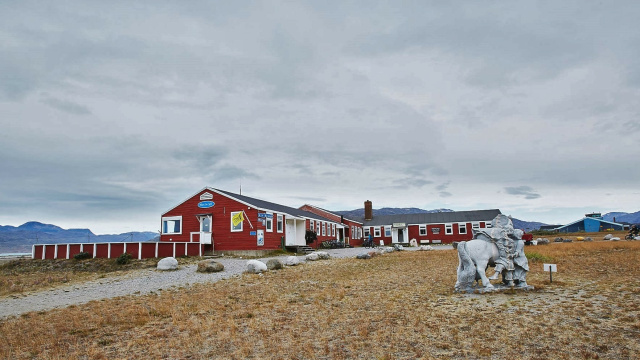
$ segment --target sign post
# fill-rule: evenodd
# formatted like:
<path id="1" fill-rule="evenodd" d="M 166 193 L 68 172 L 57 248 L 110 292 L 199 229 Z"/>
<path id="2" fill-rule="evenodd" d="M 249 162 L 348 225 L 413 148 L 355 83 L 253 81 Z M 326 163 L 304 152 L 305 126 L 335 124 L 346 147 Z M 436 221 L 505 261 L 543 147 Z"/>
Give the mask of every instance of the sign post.
<path id="1" fill-rule="evenodd" d="M 548 271 L 550 274 L 550 283 L 552 283 L 552 274 L 553 272 L 557 272 L 557 265 L 555 264 L 545 264 L 547 263 L 543 264 L 543 269 L 544 271 Z"/>

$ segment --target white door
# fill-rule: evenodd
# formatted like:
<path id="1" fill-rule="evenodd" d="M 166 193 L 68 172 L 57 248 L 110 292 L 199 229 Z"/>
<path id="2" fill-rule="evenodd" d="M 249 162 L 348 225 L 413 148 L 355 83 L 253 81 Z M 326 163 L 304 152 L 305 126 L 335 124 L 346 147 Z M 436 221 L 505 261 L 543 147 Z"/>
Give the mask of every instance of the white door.
<path id="1" fill-rule="evenodd" d="M 295 246 L 296 244 L 296 239 L 295 232 L 296 234 L 295 221 L 292 219 L 286 219 L 285 222 L 285 245 L 288 246 Z"/>
<path id="2" fill-rule="evenodd" d="M 212 235 L 211 231 L 212 221 L 212 217 L 210 216 L 201 216 L 200 219 L 200 243 L 203 244 L 211 244 L 212 242 Z"/>

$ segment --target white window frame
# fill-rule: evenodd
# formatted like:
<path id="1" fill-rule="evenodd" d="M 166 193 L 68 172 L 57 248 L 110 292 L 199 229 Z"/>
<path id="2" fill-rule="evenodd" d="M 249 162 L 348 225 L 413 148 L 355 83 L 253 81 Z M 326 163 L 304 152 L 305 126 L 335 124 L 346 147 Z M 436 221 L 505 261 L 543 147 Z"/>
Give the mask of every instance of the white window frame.
<path id="1" fill-rule="evenodd" d="M 367 239 L 368 238 L 370 233 L 370 229 L 369 227 L 365 227 L 364 230 L 364 235 Z"/>
<path id="2" fill-rule="evenodd" d="M 314 220 L 310 220 L 310 224 L 309 228 L 312 232 L 314 229 L 314 224 L 315 226 Z"/>
<path id="3" fill-rule="evenodd" d="M 326 236 L 326 222 L 322 222 L 322 236 Z"/>
<path id="4" fill-rule="evenodd" d="M 459 234 L 467 234 L 467 223 L 458 223 L 458 226 Z M 464 229 L 464 233 L 463 231 Z"/>
<path id="5" fill-rule="evenodd" d="M 242 211 L 235 211 L 230 213 L 230 231 L 233 232 L 242 232 L 243 230 L 243 225 L 244 221 L 243 220 L 240 224 L 240 228 L 238 229 L 234 229 L 233 220 L 234 215 L 240 213 L 244 212 Z"/>
<path id="6" fill-rule="evenodd" d="M 317 226 L 316 234 L 319 235 L 321 234 L 321 221 L 317 221 L 316 228 Z"/>
<path id="7" fill-rule="evenodd" d="M 445 224 L 445 235 L 453 235 L 453 224 L 451 223 L 447 223 L 449 224 Z"/>
<path id="8" fill-rule="evenodd" d="M 183 226 L 182 216 L 171 216 L 169 217 L 162 217 L 162 234 L 165 235 L 177 235 L 182 234 L 182 224 Z M 179 230 L 179 232 L 165 232 L 165 222 L 170 221 L 176 221 L 177 219 L 180 223 Z"/>
<path id="9" fill-rule="evenodd" d="M 374 237 L 379 238 L 377 237 L 381 237 L 381 227 L 377 226 L 375 227 L 374 228 Z"/>
<path id="10" fill-rule="evenodd" d="M 472 229 L 480 229 L 480 223 L 478 222 L 473 222 L 472 225 Z"/>
<path id="11" fill-rule="evenodd" d="M 267 213 L 266 222 L 265 221 L 266 227 L 266 231 L 269 232 L 273 232 L 273 213 Z M 271 217 L 267 216 L 270 215 L 271 215 Z"/>
<path id="12" fill-rule="evenodd" d="M 332 224 L 332 236 L 335 236 L 336 228 L 336 224 Z"/>
<path id="13" fill-rule="evenodd" d="M 419 235 L 422 236 L 427 236 L 427 225 L 425 224 L 420 224 L 419 227 Z"/>
<path id="14" fill-rule="evenodd" d="M 359 227 L 357 228 L 358 230 L 358 239 L 362 239 L 362 237 L 363 229 Z"/>
<path id="15" fill-rule="evenodd" d="M 491 222 L 485 222 L 485 228 L 491 228 L 492 226 Z"/>
<path id="16" fill-rule="evenodd" d="M 384 226 L 385 233 L 385 237 L 390 237 L 392 236 L 391 231 L 391 226 Z"/>
<path id="17" fill-rule="evenodd" d="M 282 214 L 277 214 L 277 232 L 279 233 L 283 233 L 284 229 L 284 225 L 283 216 Z"/>

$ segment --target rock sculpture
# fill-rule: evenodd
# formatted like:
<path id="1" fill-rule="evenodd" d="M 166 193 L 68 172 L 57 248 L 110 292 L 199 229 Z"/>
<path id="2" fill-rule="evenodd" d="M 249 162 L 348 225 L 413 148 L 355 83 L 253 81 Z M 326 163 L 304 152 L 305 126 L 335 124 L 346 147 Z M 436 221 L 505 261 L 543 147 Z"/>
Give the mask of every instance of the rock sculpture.
<path id="1" fill-rule="evenodd" d="M 526 282 L 526 275 L 529 269 L 528 262 L 524 252 L 524 243 L 522 239 L 523 231 L 514 229 L 511 219 L 504 215 L 500 214 L 493 219 L 491 228 L 473 229 L 473 240 L 459 243 L 457 248 L 459 259 L 459 266 L 457 272 L 457 281 L 455 285 L 456 291 L 473 291 L 477 289 L 483 291 L 496 290 L 495 286 L 491 284 L 490 280 L 496 280 L 501 277 L 501 287 L 509 288 L 514 287 L 526 289 L 533 289 Z M 490 278 L 485 275 L 486 265 L 495 266 L 495 272 Z M 478 279 L 482 281 L 482 288 L 474 288 Z"/>

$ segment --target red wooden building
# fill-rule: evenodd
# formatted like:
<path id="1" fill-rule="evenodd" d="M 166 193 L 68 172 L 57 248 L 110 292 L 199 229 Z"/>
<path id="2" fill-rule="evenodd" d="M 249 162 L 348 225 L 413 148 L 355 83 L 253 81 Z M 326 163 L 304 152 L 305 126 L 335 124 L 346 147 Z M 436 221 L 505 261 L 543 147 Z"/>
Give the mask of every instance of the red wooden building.
<path id="1" fill-rule="evenodd" d="M 392 244 L 409 244 L 411 239 L 416 239 L 418 244 L 441 243 L 450 243 L 456 241 L 467 241 L 473 238 L 472 229 L 479 229 L 491 226 L 491 221 L 500 213 L 499 209 L 446 212 L 390 215 L 374 216 L 371 204 L 368 200 L 365 204 L 365 218 L 363 219 L 364 237 L 368 238 L 370 233 L 377 244 L 383 241 L 385 245 Z"/>
<path id="2" fill-rule="evenodd" d="M 345 218 L 344 216 L 338 215 L 329 211 L 309 204 L 306 204 L 298 209 L 313 213 L 326 219 L 343 225 L 339 229 L 339 234 L 336 238 L 351 246 L 358 246 L 362 245 L 364 238 L 362 226 L 362 222 L 357 221 Z"/>
<path id="3" fill-rule="evenodd" d="M 339 222 L 333 221 L 310 212 L 242 195 L 208 187 L 206 187 L 162 215 L 161 220 L 161 242 L 194 242 L 202 244 L 203 254 L 232 252 L 258 254 L 262 252 L 280 249 L 284 246 L 294 247 L 307 245 L 305 238 L 306 230 L 312 228 L 316 231 L 319 243 L 323 241 L 337 238 L 340 229 L 343 225 Z"/>

